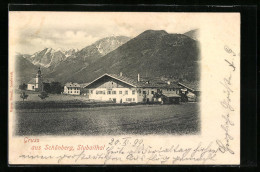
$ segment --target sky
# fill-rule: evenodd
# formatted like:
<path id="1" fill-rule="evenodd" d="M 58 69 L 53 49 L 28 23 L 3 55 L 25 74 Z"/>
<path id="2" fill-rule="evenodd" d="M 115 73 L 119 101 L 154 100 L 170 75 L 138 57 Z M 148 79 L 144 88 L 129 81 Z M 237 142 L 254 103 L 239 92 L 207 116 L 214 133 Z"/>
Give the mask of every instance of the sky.
<path id="1" fill-rule="evenodd" d="M 112 36 L 127 36 L 133 38 L 148 29 L 157 30 L 164 30 L 170 33 L 184 33 L 193 29 L 199 28 L 198 16 L 193 13 L 148 13 L 112 12 L 9 12 L 9 45 L 14 46 L 17 53 L 32 54 L 45 48 L 49 48 L 59 49 L 57 48 L 67 49 L 74 48 L 81 49 L 89 45 L 102 38 Z"/>

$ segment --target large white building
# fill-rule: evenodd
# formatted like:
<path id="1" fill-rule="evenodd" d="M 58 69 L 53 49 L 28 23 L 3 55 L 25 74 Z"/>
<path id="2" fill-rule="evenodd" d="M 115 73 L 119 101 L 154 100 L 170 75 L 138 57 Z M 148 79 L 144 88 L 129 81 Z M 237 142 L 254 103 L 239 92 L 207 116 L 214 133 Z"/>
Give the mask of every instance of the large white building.
<path id="1" fill-rule="evenodd" d="M 167 97 L 169 101 L 176 102 L 180 101 L 179 91 L 180 87 L 176 84 L 164 82 L 163 81 L 159 82 L 154 82 L 150 80 L 141 81 L 139 75 L 136 79 L 132 79 L 121 74 L 120 75 L 112 74 L 105 74 L 90 82 L 86 87 L 88 90 L 89 99 L 103 101 L 112 101 L 116 103 L 133 103 L 146 102 L 157 101 L 159 100 L 155 97 L 156 93 L 160 93 Z"/>
<path id="2" fill-rule="evenodd" d="M 80 85 L 78 83 L 74 83 L 70 82 L 68 83 L 66 83 L 64 87 L 64 94 L 79 95 L 80 95 Z"/>

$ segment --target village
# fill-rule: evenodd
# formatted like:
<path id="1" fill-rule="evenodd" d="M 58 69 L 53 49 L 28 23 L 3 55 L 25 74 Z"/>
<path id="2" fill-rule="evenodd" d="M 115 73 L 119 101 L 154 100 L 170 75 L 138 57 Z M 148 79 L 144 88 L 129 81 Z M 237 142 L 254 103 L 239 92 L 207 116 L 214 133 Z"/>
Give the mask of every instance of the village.
<path id="1" fill-rule="evenodd" d="M 17 119 L 17 126 L 16 135 L 37 135 L 41 134 L 60 135 L 75 135 L 132 134 L 152 134 L 175 133 L 181 134 L 196 133 L 200 132 L 200 120 L 199 116 L 200 112 L 199 106 L 200 98 L 199 99 L 200 91 L 183 83 L 177 83 L 166 79 L 143 77 L 138 73 L 135 78 L 124 75 L 121 71 L 119 74 L 110 74 L 106 73 L 87 83 L 82 83 L 68 82 L 63 85 L 54 79 L 45 77 L 39 68 L 28 83 L 20 85 L 17 91 L 15 109 L 18 114 Z"/>
<path id="2" fill-rule="evenodd" d="M 120 104 L 135 104 L 139 103 L 148 104 L 178 104 L 182 102 L 198 102 L 200 98 L 200 90 L 184 83 L 169 81 L 171 80 L 162 80 L 159 78 L 151 78 L 143 77 L 139 74 L 137 74 L 136 78 L 126 76 L 121 72 L 118 74 L 110 74 L 106 73 L 88 83 L 81 84 L 77 83 L 69 82 L 64 85 L 57 85 L 58 82 L 51 78 L 45 78 L 42 73 L 39 67 L 34 77 L 25 85 L 23 89 L 32 92 L 38 93 L 41 95 L 38 95 L 39 99 L 44 99 L 48 97 L 48 93 L 55 93 L 55 88 L 60 87 L 56 92 L 62 96 L 70 96 L 72 100 L 82 97 L 86 100 L 94 102 Z M 22 91 L 20 96 L 23 100 L 23 101 L 27 99 L 29 95 Z"/>

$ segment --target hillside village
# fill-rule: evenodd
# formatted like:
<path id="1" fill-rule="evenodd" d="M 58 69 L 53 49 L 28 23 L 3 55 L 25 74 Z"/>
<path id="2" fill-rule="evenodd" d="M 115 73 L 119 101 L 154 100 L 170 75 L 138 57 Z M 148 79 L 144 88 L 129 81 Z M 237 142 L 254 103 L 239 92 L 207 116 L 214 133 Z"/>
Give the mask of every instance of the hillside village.
<path id="1" fill-rule="evenodd" d="M 179 103 L 185 101 L 199 101 L 200 91 L 198 83 L 199 81 L 199 42 L 195 40 L 193 31 L 188 32 L 189 37 L 184 34 L 169 34 L 164 31 L 155 31 L 149 30 L 142 33 L 133 39 L 122 36 L 102 39 L 93 44 L 81 50 L 71 50 L 67 51 L 61 50 L 55 50 L 48 48 L 34 54 L 32 56 L 19 54 L 17 64 L 19 69 L 18 78 L 18 82 L 26 84 L 26 90 L 37 92 L 47 91 L 45 89 L 52 89 L 51 85 L 63 87 L 59 93 L 63 95 L 86 96 L 89 100 L 103 101 L 117 103 L 150 103 L 154 102 L 165 103 Z"/>

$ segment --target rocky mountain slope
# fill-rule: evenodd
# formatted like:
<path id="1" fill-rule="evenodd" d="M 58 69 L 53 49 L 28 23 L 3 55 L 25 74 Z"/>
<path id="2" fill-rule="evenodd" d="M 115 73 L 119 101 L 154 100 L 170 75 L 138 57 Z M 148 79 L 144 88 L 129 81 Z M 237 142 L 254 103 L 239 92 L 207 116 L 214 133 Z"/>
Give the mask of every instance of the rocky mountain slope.
<path id="1" fill-rule="evenodd" d="M 77 51 L 76 49 L 71 49 L 67 50 L 59 49 L 56 50 L 52 48 L 46 48 L 42 50 L 35 53 L 31 56 L 25 58 L 35 65 L 40 66 L 45 68 L 52 67 L 57 65 L 61 62 L 65 60 L 66 60 L 67 57 L 74 55 Z"/>
<path id="2" fill-rule="evenodd" d="M 118 73 L 123 72 L 124 75 L 136 77 L 139 72 L 140 75 L 149 77 L 163 76 L 176 79 L 195 80 L 199 80 L 199 43 L 185 35 L 181 34 L 169 34 L 164 31 L 147 30 L 101 58 L 98 59 L 90 65 L 86 65 L 75 73 L 74 68 L 66 69 L 66 75 L 56 71 L 50 74 L 57 77 L 61 82 L 65 82 L 69 81 L 81 83 L 89 82 L 99 76 L 105 73 Z M 63 67 L 60 71 L 64 71 Z M 78 65 L 76 61 L 75 66 Z"/>
<path id="3" fill-rule="evenodd" d="M 69 82 L 86 83 L 105 73 L 122 73 L 127 76 L 136 77 L 138 73 L 142 76 L 149 77 L 163 77 L 170 78 L 173 80 L 186 80 L 191 82 L 195 81 L 199 81 L 200 74 L 199 71 L 200 53 L 199 48 L 199 42 L 183 34 L 170 34 L 162 30 L 147 30 L 136 37 L 132 39 L 125 37 L 111 37 L 102 39 L 89 46 L 86 47 L 79 51 L 74 51 L 71 55 L 67 56 L 61 51 L 52 51 L 48 49 L 37 53 L 38 58 L 34 57 L 34 64 L 45 66 L 45 76 L 54 78 L 63 84 Z M 57 52 L 57 59 L 51 60 L 52 55 L 45 55 L 49 52 L 53 53 Z"/>
<path id="4" fill-rule="evenodd" d="M 99 40 L 91 45 L 86 47 L 74 54 L 73 58 L 71 57 L 68 58 L 55 67 L 55 70 L 54 70 L 47 75 L 50 76 L 54 76 L 58 79 L 63 83 L 64 83 L 71 80 L 69 79 L 74 75 L 76 75 L 90 66 L 98 60 L 102 58 L 107 54 L 112 51 L 116 49 L 120 46 L 126 43 L 126 42 L 131 39 L 129 37 L 121 36 L 112 36 L 114 37 L 109 37 Z"/>

